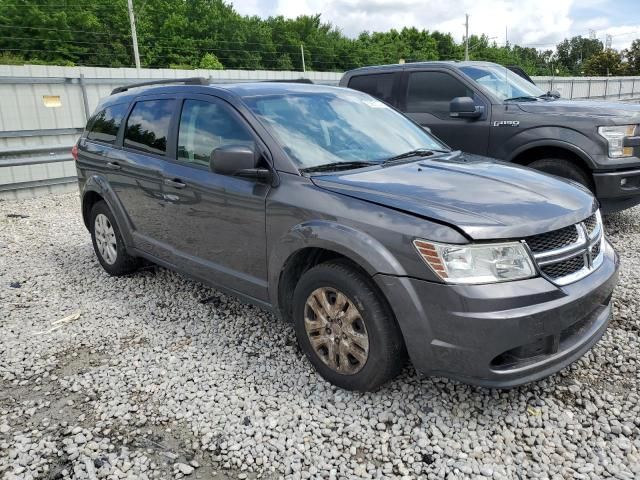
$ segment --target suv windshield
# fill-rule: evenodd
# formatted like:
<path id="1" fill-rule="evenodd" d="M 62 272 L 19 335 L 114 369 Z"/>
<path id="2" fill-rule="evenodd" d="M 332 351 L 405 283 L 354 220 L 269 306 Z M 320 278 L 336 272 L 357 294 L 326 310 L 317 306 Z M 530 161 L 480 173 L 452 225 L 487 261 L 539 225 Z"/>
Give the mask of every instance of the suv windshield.
<path id="1" fill-rule="evenodd" d="M 480 85 L 491 92 L 502 100 L 513 99 L 523 100 L 527 98 L 535 99 L 545 94 L 545 92 L 535 85 L 529 82 L 507 68 L 496 64 L 497 65 L 485 65 L 463 66 L 459 69 Z"/>
<path id="2" fill-rule="evenodd" d="M 359 161 L 365 166 L 371 162 L 380 162 L 407 152 L 417 150 L 449 150 L 444 145 L 421 128 L 382 102 L 364 94 L 345 90 L 336 90 L 336 92 L 290 93 L 246 98 L 245 102 L 261 120 L 300 169 L 304 169 L 327 165 L 346 163 L 353 165 Z"/>

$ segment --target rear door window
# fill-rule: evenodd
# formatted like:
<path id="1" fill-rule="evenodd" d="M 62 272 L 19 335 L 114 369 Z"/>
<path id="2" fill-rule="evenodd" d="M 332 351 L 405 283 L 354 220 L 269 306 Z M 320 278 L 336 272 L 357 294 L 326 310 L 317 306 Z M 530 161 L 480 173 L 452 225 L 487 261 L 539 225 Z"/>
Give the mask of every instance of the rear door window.
<path id="1" fill-rule="evenodd" d="M 160 99 L 158 100 L 147 100 L 137 102 L 133 108 L 125 126 L 124 139 L 124 146 L 130 148 L 159 155 L 164 155 L 166 154 L 169 129 L 173 112 L 175 101 L 170 99 Z"/>
<path id="2" fill-rule="evenodd" d="M 430 113 L 440 117 L 448 117 L 449 113 L 449 105 L 452 99 L 459 97 L 473 97 L 473 91 L 458 79 L 447 73 L 434 71 L 414 72 L 409 74 L 407 90 L 407 106 L 406 111 L 410 113 Z"/>
<path id="3" fill-rule="evenodd" d="M 378 74 L 354 76 L 349 80 L 348 87 L 371 95 L 388 103 L 392 103 L 393 99 L 393 95 L 392 95 L 394 75 L 393 73 L 387 73 L 383 74 Z"/>
<path id="4" fill-rule="evenodd" d="M 111 144 L 115 143 L 120 126 L 128 108 L 128 104 L 119 104 L 109 106 L 97 113 L 90 121 L 88 125 L 87 139 Z"/>
<path id="5" fill-rule="evenodd" d="M 189 99 L 184 102 L 181 115 L 178 140 L 178 160 L 202 166 L 208 166 L 211 154 L 214 149 L 224 146 L 235 145 L 254 146 L 253 137 L 239 119 L 230 112 L 228 108 L 218 103 Z"/>

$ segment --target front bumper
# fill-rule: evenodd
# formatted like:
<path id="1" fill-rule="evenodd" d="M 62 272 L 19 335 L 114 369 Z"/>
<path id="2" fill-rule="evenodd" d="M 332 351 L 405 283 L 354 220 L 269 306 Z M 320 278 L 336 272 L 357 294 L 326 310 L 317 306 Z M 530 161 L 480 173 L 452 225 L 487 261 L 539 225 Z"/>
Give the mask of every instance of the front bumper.
<path id="1" fill-rule="evenodd" d="M 629 208 L 640 203 L 640 169 L 632 169 L 619 171 L 593 174 L 596 195 L 601 204 L 602 213 L 611 213 Z"/>
<path id="2" fill-rule="evenodd" d="M 424 374 L 445 376 L 468 383 L 491 387 L 508 388 L 548 376 L 575 361 L 599 340 L 608 325 L 611 310 L 610 301 L 618 277 L 618 258 L 609 243 L 605 242 L 604 260 L 601 266 L 587 277 L 564 287 L 558 287 L 540 277 L 527 280 L 486 285 L 448 285 L 404 277 L 378 275 L 374 277 L 389 300 L 403 333 L 408 352 L 416 369 Z"/>

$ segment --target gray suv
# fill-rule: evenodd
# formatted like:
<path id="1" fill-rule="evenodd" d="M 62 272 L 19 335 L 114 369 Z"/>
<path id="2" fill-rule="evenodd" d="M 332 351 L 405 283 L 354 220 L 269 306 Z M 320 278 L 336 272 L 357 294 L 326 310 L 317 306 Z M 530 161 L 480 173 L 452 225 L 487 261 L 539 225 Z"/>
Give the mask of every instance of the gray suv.
<path id="1" fill-rule="evenodd" d="M 346 73 L 339 84 L 371 94 L 397 108 L 422 126 L 430 128 L 432 132 L 450 146 L 467 152 L 501 159 L 573 180 L 589 188 L 600 201 L 604 213 L 620 210 L 640 203 L 640 105 L 594 101 L 575 101 L 560 99 L 558 92 L 544 92 L 528 79 L 502 66 L 487 62 L 428 62 L 360 68 Z"/>
<path id="2" fill-rule="evenodd" d="M 609 321 L 611 295 L 617 280 L 618 260 L 604 234 L 597 202 L 589 191 L 564 180 L 512 164 L 454 151 L 396 110 L 366 94 L 342 88 L 280 83 L 209 85 L 205 80 L 189 79 L 174 84 L 122 87 L 100 103 L 74 150 L 82 200 L 82 216 L 91 236 L 98 260 L 107 272 L 117 276 L 134 271 L 143 259 L 177 271 L 264 308 L 293 323 L 298 342 L 317 371 L 327 380 L 345 389 L 372 390 L 394 377 L 403 367 L 407 354 L 418 371 L 487 386 L 508 387 L 544 377 L 575 361 L 600 339 Z"/>

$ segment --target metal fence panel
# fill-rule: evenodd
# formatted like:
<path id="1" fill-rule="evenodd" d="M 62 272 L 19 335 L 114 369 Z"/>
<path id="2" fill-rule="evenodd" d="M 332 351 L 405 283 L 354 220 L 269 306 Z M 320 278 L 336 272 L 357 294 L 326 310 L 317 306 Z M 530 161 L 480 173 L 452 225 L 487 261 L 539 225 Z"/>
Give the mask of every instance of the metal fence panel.
<path id="1" fill-rule="evenodd" d="M 147 80 L 192 77 L 196 76 L 210 78 L 213 83 L 224 83 L 269 80 L 292 80 L 304 77 L 321 84 L 337 85 L 342 75 L 338 72 L 257 71 L 239 70 L 193 70 L 75 67 L 29 65 L 21 66 L 0 65 L 0 198 L 23 198 L 44 193 L 75 189 L 75 168 L 69 152 L 100 99 L 108 95 L 117 86 Z M 534 77 L 534 81 L 544 90 L 558 90 L 564 98 L 585 99 L 640 99 L 640 77 L 592 77 L 570 78 Z"/>

